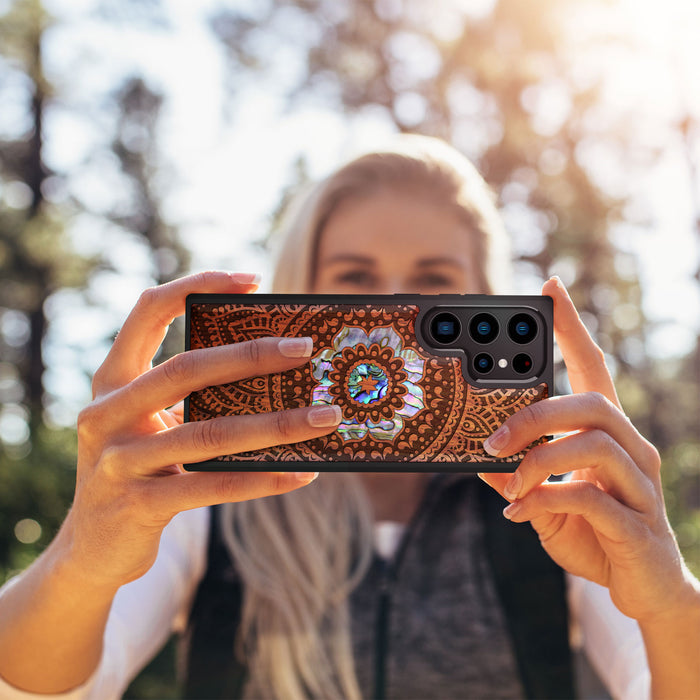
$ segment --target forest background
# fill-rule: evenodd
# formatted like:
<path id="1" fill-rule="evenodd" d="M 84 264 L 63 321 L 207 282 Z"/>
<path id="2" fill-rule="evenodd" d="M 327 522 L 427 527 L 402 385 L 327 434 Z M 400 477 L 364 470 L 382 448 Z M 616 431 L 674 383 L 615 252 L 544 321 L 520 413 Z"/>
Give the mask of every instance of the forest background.
<path id="1" fill-rule="evenodd" d="M 700 53 L 696 45 L 700 11 L 695 0 L 670 0 L 663 4 L 633 0 L 255 0 L 193 2 L 165 0 L 0 0 L 0 583 L 29 564 L 53 536 L 70 504 L 75 478 L 75 417 L 90 395 L 90 378 L 141 289 L 196 269 L 214 268 L 270 272 L 269 252 L 281 210 L 300 186 L 397 131 L 443 136 L 471 158 L 494 189 L 513 242 L 517 292 L 536 293 L 546 276 L 560 274 L 610 363 L 626 413 L 662 453 L 667 506 L 684 555 L 696 574 L 700 574 L 700 119 Z M 131 686 L 127 698 L 178 698 L 172 642 Z M 165 358 L 182 348 L 182 325 L 175 324 L 161 351 Z M 559 372 L 559 391 L 567 390 L 565 372 Z"/>

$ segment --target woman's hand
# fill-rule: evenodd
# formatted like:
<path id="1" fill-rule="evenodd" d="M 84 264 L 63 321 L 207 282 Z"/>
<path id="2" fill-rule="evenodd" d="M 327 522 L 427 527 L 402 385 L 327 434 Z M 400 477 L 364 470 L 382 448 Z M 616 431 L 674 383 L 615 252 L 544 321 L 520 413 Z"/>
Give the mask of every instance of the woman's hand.
<path id="1" fill-rule="evenodd" d="M 257 287 L 252 275 L 211 272 L 185 278 L 145 291 L 132 311 L 93 381 L 94 401 L 81 413 L 78 423 L 79 450 L 76 494 L 72 509 L 61 533 L 72 562 L 93 583 L 117 587 L 144 574 L 154 562 L 162 529 L 178 511 L 223 502 L 237 501 L 290 491 L 311 481 L 316 474 L 300 473 L 184 472 L 182 463 L 318 437 L 336 428 L 341 417 L 334 407 L 305 408 L 276 413 L 214 419 L 184 424 L 177 410 L 168 410 L 191 392 L 207 386 L 289 369 L 307 361 L 312 349 L 310 339 L 263 338 L 245 343 L 188 351 L 152 368 L 151 362 L 172 320 L 183 313 L 187 294 L 198 292 L 251 292 Z"/>
<path id="2" fill-rule="evenodd" d="M 640 621 L 651 621 L 699 605 L 696 584 L 685 568 L 666 514 L 660 478 L 660 460 L 657 450 L 641 436 L 622 411 L 601 349 L 594 343 L 559 280 L 548 280 L 542 291 L 554 299 L 554 331 L 568 371 L 573 394 L 538 402 L 516 413 L 484 445 L 490 454 L 503 457 L 513 455 L 543 435 L 568 434 L 564 437 L 532 448 L 513 475 L 487 474 L 480 476 L 512 502 L 503 513 L 514 522 L 530 521 L 548 554 L 567 571 L 605 585 L 620 611 Z M 546 483 L 549 474 L 561 474 L 573 472 L 570 482 Z"/>

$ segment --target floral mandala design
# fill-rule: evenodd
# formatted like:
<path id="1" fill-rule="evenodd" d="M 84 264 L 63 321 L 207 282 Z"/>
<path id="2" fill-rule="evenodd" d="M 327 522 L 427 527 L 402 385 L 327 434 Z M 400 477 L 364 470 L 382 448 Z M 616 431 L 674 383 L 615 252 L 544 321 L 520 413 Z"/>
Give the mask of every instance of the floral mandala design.
<path id="1" fill-rule="evenodd" d="M 363 439 L 367 435 L 377 440 L 392 441 L 404 428 L 404 419 L 412 417 L 425 408 L 423 389 L 418 384 L 423 378 L 425 361 L 411 348 L 404 348 L 401 338 L 392 327 L 376 327 L 368 333 L 362 328 L 344 326 L 333 338 L 333 348 L 327 348 L 311 359 L 313 377 L 317 383 L 313 390 L 312 404 L 338 404 L 344 416 L 338 430 L 344 441 Z"/>

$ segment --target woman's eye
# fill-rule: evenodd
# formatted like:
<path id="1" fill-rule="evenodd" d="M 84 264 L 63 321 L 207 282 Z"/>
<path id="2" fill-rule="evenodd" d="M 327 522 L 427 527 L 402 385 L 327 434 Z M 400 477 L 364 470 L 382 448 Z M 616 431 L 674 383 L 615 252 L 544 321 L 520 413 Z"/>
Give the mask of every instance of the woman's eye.
<path id="1" fill-rule="evenodd" d="M 444 291 L 455 291 L 458 287 L 458 282 L 449 276 L 437 273 L 427 273 L 416 278 L 414 282 L 415 287 L 423 291 L 443 290 Z"/>
<path id="2" fill-rule="evenodd" d="M 336 276 L 335 281 L 338 283 L 355 286 L 367 287 L 371 285 L 375 282 L 375 277 L 371 272 L 364 270 L 351 270 L 341 273 Z"/>

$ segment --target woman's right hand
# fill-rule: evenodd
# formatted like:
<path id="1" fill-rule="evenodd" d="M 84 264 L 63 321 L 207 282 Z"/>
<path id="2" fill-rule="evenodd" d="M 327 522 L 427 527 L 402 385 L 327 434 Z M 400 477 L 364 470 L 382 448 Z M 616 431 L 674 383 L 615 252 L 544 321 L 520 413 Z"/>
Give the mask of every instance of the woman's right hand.
<path id="1" fill-rule="evenodd" d="M 78 464 L 75 502 L 58 538 L 67 546 L 62 548 L 75 570 L 83 573 L 89 582 L 115 588 L 146 573 L 155 559 L 162 529 L 179 511 L 224 502 L 240 501 L 290 491 L 313 480 L 315 473 L 271 472 L 184 472 L 181 463 L 196 462 L 222 455 L 315 438 L 333 431 L 341 421 L 336 407 L 304 408 L 275 413 L 220 418 L 184 424 L 176 411 L 168 410 L 191 392 L 212 385 L 293 368 L 307 361 L 312 348 L 310 339 L 263 338 L 250 342 L 184 352 L 153 368 L 151 362 L 172 320 L 184 312 L 185 298 L 190 293 L 252 292 L 257 286 L 253 275 L 210 272 L 184 278 L 145 291 L 128 317 L 104 363 L 95 374 L 93 385 L 94 400 L 81 412 L 78 422 Z"/>

